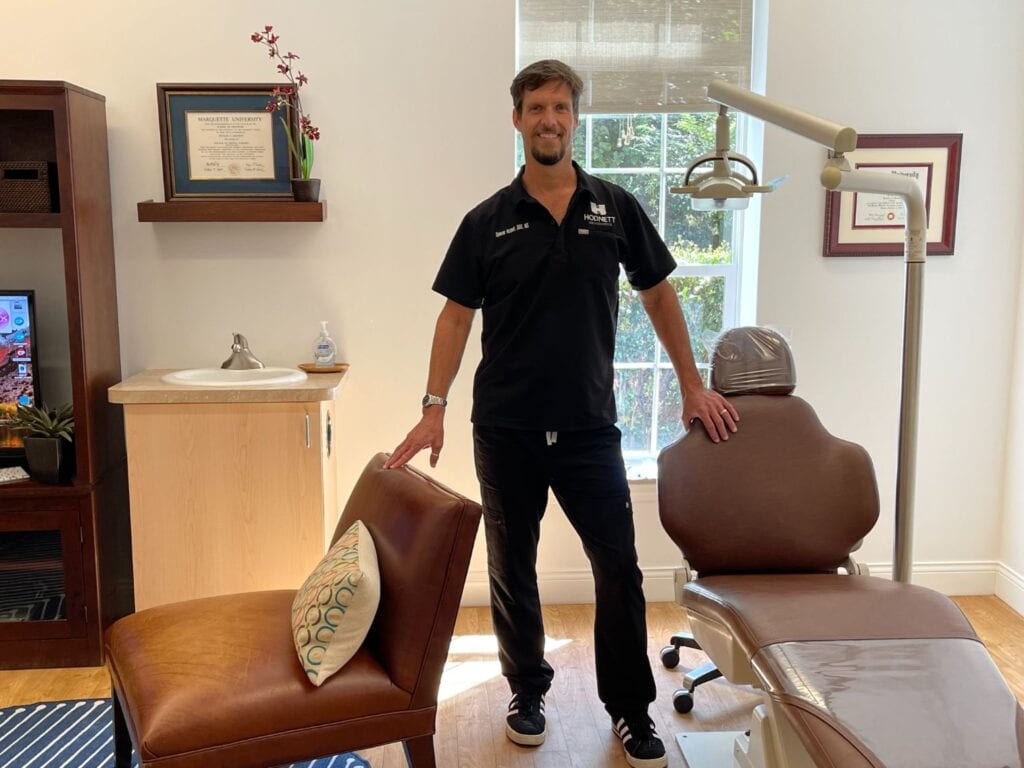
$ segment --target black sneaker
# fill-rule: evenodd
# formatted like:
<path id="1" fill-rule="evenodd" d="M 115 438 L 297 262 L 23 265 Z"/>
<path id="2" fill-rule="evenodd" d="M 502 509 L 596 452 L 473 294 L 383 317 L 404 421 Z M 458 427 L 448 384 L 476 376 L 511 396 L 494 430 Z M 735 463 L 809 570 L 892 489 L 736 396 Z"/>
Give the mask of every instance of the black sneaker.
<path id="1" fill-rule="evenodd" d="M 654 727 L 653 720 L 645 713 L 638 716 L 613 717 L 613 731 L 622 742 L 628 764 L 636 768 L 664 768 L 667 764 L 665 748 Z"/>
<path id="2" fill-rule="evenodd" d="M 508 708 L 508 714 L 506 720 L 506 734 L 511 741 L 522 746 L 537 746 L 543 744 L 545 737 L 545 730 L 546 722 L 544 712 L 544 694 L 519 693 L 513 695 Z"/>

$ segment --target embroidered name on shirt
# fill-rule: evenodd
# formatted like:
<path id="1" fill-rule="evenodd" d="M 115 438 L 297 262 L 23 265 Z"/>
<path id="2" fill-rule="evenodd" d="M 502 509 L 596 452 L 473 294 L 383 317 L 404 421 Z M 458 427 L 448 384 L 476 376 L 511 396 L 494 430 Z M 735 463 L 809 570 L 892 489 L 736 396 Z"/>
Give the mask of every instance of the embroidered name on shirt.
<path id="1" fill-rule="evenodd" d="M 500 238 L 509 234 L 529 228 L 529 222 L 524 222 L 509 227 L 503 230 L 495 231 L 495 238 Z"/>

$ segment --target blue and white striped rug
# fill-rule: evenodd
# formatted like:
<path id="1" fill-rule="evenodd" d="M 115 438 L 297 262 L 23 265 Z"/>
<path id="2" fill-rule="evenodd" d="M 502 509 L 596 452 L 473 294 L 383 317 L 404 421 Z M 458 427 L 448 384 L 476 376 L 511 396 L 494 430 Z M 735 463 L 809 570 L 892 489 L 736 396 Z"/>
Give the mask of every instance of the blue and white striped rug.
<path id="1" fill-rule="evenodd" d="M 76 701 L 48 702 L 0 709 L 0 768 L 100 768 L 114 765 L 111 699 L 89 699 Z M 370 768 L 369 764 L 357 755 L 349 754 L 293 764 L 287 768 Z M 133 756 L 133 766 L 137 766 L 137 757 Z"/>

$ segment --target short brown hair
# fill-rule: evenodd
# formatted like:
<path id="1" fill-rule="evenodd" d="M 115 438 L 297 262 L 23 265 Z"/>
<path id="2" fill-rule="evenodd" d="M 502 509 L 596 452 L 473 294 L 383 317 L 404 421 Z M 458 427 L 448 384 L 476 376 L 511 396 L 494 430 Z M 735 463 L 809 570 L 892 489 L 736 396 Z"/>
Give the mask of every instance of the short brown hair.
<path id="1" fill-rule="evenodd" d="M 559 80 L 569 85 L 571 90 L 574 115 L 578 115 L 580 98 L 583 88 L 583 82 L 579 75 L 568 65 L 560 61 L 552 59 L 546 59 L 530 64 L 519 72 L 512 82 L 510 90 L 516 112 L 521 114 L 524 92 L 528 90 L 534 90 L 553 80 Z"/>

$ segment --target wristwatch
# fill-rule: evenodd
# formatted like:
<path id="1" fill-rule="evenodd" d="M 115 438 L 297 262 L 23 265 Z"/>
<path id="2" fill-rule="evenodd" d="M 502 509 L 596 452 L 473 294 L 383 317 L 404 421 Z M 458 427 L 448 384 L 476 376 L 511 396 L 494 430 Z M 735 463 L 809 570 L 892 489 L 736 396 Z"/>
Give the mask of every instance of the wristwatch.
<path id="1" fill-rule="evenodd" d="M 442 397 L 434 395 L 428 393 L 423 396 L 422 403 L 422 407 L 426 408 L 427 406 L 439 405 L 443 407 L 447 407 L 447 400 Z"/>

